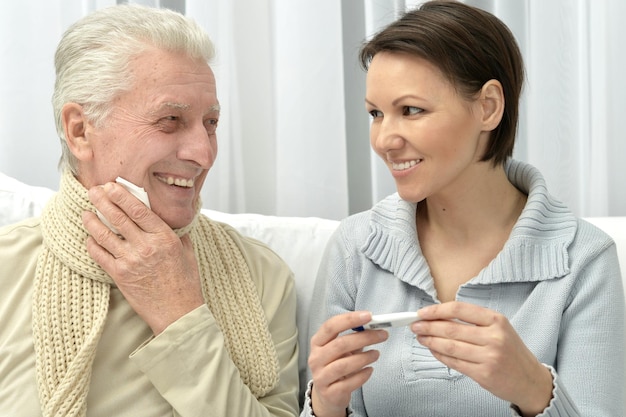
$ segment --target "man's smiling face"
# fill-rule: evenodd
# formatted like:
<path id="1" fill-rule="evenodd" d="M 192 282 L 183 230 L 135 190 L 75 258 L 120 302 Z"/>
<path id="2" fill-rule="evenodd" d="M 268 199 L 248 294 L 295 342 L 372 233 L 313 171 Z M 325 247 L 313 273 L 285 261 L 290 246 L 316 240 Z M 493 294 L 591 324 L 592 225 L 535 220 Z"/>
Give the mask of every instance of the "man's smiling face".
<path id="1" fill-rule="evenodd" d="M 134 82 L 133 88 L 117 97 L 112 104 L 112 111 L 102 125 L 97 127 L 87 122 L 85 137 L 90 147 L 90 155 L 79 157 L 79 181 L 87 188 L 114 180 L 119 176 L 147 190 L 152 210 L 172 228 L 180 228 L 190 223 L 195 215 L 200 192 L 208 171 L 212 166 L 217 153 L 216 129 L 219 116 L 219 103 L 217 99 L 215 78 L 211 69 L 205 62 L 192 59 L 179 53 L 173 53 L 152 48 L 131 61 L 131 71 Z"/>

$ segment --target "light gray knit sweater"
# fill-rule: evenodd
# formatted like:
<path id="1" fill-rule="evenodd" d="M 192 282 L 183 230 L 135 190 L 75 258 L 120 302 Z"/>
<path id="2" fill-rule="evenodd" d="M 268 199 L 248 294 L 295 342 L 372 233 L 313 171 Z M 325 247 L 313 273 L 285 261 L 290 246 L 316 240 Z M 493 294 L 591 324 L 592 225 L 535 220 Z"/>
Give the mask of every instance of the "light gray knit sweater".
<path id="1" fill-rule="evenodd" d="M 460 288 L 456 299 L 486 307 L 505 314 L 526 344 L 542 363 L 550 367 L 554 376 L 553 401 L 540 417 L 568 417 L 581 416 L 624 417 L 624 298 L 615 245 L 609 236 L 585 221 L 576 219 L 566 207 L 548 194 L 545 182 L 538 170 L 525 163 L 510 160 L 505 167 L 510 181 L 528 195 L 527 203 L 504 248 L 492 262 L 474 278 Z M 436 294 L 428 266 L 416 241 L 415 217 L 416 205 L 404 201 L 395 193 L 369 210 L 345 219 L 331 240 L 321 266 L 313 298 L 310 337 L 327 317 L 347 311 L 368 310 L 377 313 L 412 311 L 436 302 Z M 409 416 L 436 417 L 492 417 L 517 415 L 510 405 L 482 388 L 468 377 L 445 367 L 417 342 L 407 327 L 391 329 L 388 341 L 375 347 L 381 352 L 372 377 L 362 388 L 353 393 L 351 404 L 354 416 L 387 417 Z M 301 416 L 313 415 L 307 406 Z"/>

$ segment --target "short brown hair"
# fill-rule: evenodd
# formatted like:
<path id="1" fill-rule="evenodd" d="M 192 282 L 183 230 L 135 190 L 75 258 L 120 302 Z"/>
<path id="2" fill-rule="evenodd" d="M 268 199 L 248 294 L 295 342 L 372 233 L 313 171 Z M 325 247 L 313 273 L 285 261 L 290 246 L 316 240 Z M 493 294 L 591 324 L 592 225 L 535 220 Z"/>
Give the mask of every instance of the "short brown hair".
<path id="1" fill-rule="evenodd" d="M 439 68 L 461 95 L 469 99 L 474 98 L 486 82 L 492 79 L 498 80 L 502 84 L 505 100 L 505 108 L 501 122 L 491 135 L 488 147 L 481 160 L 486 161 L 492 160 L 494 165 L 502 163 L 512 155 L 519 116 L 519 101 L 524 80 L 524 68 L 522 56 L 514 36 L 505 24 L 493 15 L 483 10 L 455 1 L 428 1 L 415 10 L 410 11 L 383 29 L 362 46 L 360 53 L 360 65 L 367 71 L 374 55 L 382 51 L 407 53 L 427 60 Z"/>

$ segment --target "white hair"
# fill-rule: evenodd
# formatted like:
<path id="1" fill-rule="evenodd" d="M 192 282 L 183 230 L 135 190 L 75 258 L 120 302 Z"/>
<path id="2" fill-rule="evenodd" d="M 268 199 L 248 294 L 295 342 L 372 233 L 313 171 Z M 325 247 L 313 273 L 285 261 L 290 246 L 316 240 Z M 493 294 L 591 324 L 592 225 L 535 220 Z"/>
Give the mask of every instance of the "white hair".
<path id="1" fill-rule="evenodd" d="M 66 141 L 61 115 L 61 111 L 64 105 L 71 102 L 81 105 L 88 120 L 100 127 L 110 113 L 112 100 L 121 93 L 130 90 L 134 83 L 129 70 L 129 61 L 151 47 L 174 52 L 181 52 L 194 59 L 201 59 L 208 63 L 214 58 L 214 47 L 206 32 L 194 21 L 174 11 L 143 6 L 126 4 L 104 8 L 86 16 L 73 24 L 64 34 L 58 46 L 55 56 L 56 79 L 52 101 L 57 132 L 61 141 L 62 153 L 59 163 L 59 170 L 69 169 L 77 175 L 77 161 L 70 151 Z"/>

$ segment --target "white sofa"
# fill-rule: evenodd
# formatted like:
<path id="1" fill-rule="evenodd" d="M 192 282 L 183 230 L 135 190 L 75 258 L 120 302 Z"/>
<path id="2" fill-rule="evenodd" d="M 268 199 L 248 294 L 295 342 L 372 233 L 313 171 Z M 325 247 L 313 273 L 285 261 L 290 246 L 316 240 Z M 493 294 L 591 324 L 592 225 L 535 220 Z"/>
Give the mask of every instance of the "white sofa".
<path id="1" fill-rule="evenodd" d="M 255 238 L 269 245 L 289 264 L 295 275 L 298 300 L 297 323 L 300 333 L 299 340 L 302 347 L 308 345 L 306 333 L 310 300 L 318 266 L 327 241 L 339 223 L 338 221 L 319 218 L 287 217 L 269 216 L 257 214 L 231 214 L 210 210 L 202 210 L 206 215 L 215 220 L 230 224 L 244 234 Z M 38 215 L 53 191 L 44 188 L 29 186 L 0 173 L 0 226 L 17 221 L 22 218 Z M 626 287 L 626 217 L 599 217 L 586 219 L 608 233 L 616 241 L 623 279 Z M 301 349 L 299 363 L 301 377 L 305 375 L 306 365 L 305 349 Z M 300 385 L 306 384 L 303 377 Z"/>

